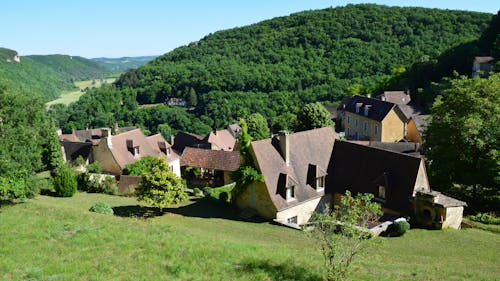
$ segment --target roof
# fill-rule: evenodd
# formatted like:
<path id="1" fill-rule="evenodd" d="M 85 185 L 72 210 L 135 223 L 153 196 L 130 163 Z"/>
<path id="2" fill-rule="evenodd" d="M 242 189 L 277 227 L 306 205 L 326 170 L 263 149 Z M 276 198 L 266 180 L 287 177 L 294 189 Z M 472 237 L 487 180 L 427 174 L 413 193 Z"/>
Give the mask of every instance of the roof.
<path id="1" fill-rule="evenodd" d="M 416 126 L 418 131 L 421 132 L 425 131 L 430 120 L 430 115 L 414 115 L 416 116 L 412 116 L 411 118 L 414 122 Z"/>
<path id="2" fill-rule="evenodd" d="M 65 139 L 61 141 L 61 145 L 64 147 L 64 151 L 65 155 L 67 161 L 75 162 L 78 157 L 81 156 L 85 159 L 89 159 L 91 157 L 92 153 L 92 143 L 90 142 L 70 141 Z"/>
<path id="3" fill-rule="evenodd" d="M 384 101 L 378 99 L 370 98 L 358 95 L 354 95 L 349 101 L 346 106 L 345 111 L 352 112 L 350 113 L 361 115 L 373 120 L 382 121 L 391 110 L 394 109 L 400 118 L 406 123 L 407 119 L 403 113 L 395 104 L 390 102 Z M 364 110 L 366 106 L 369 106 L 368 115 L 366 116 L 364 114 Z M 356 111 L 357 106 L 359 108 L 359 112 L 357 114 Z"/>
<path id="4" fill-rule="evenodd" d="M 201 136 L 196 134 L 179 131 L 176 135 L 174 139 L 174 142 L 172 148 L 177 151 L 181 153 L 183 152 L 185 147 L 199 147 L 203 146 L 203 148 L 207 148 L 206 145 L 201 145 L 202 141 L 205 138 Z"/>
<path id="5" fill-rule="evenodd" d="M 150 136 L 147 137 L 147 140 L 156 152 L 162 155 L 166 155 L 167 157 L 167 162 L 170 162 L 175 159 L 179 158 L 179 156 L 176 152 L 171 149 L 172 145 L 167 142 L 160 133 Z"/>
<path id="6" fill-rule="evenodd" d="M 422 158 L 413 156 L 344 141 L 340 141 L 336 140 L 333 150 L 332 157 L 328 170 L 327 183 L 327 192 L 331 192 L 344 193 L 347 189 L 354 193 L 367 193 L 378 194 L 378 187 L 381 185 L 386 187 L 386 200 L 385 207 L 395 210 L 405 210 L 408 206 L 409 200 L 413 193 Z"/>
<path id="7" fill-rule="evenodd" d="M 411 96 L 405 92 L 403 91 L 384 91 L 380 96 L 381 99 L 386 101 L 389 102 L 397 104 L 408 104 L 411 100 Z"/>
<path id="8" fill-rule="evenodd" d="M 226 130 L 221 130 L 213 132 L 210 132 L 207 137 L 205 137 L 204 141 L 215 145 L 221 149 L 227 151 L 232 151 L 234 148 L 236 142 L 236 138 L 232 135 L 230 131 L 225 129 Z"/>
<path id="9" fill-rule="evenodd" d="M 489 56 L 483 56 L 485 57 L 480 56 L 476 56 L 475 58 L 474 56 L 474 63 L 489 63 L 493 61 L 494 59 L 493 57 Z"/>
<path id="10" fill-rule="evenodd" d="M 332 106 L 326 105 L 324 106 L 330 114 L 330 119 L 336 119 L 338 116 L 338 111 L 337 106 Z"/>
<path id="11" fill-rule="evenodd" d="M 255 157 L 255 161 L 258 168 L 263 175 L 265 184 L 270 197 L 277 210 L 280 211 L 300 204 L 304 202 L 324 195 L 323 191 L 318 192 L 314 188 L 307 184 L 308 173 L 311 165 L 325 171 L 329 163 L 334 142 L 337 137 L 331 126 L 317 129 L 300 132 L 287 135 L 289 142 L 290 165 L 287 165 L 283 157 L 279 148 L 279 141 L 277 137 L 251 142 L 251 148 Z M 295 184 L 295 200 L 287 202 L 280 191 L 280 183 L 286 185 Z"/>
<path id="12" fill-rule="evenodd" d="M 239 168 L 240 164 L 240 156 L 239 152 L 235 151 L 212 150 L 186 147 L 182 155 L 181 162 L 181 166 L 186 166 L 203 168 L 226 171 L 235 171 Z"/>
<path id="13" fill-rule="evenodd" d="M 410 104 L 399 104 L 398 106 L 401 111 L 405 116 L 408 120 L 412 117 L 418 115 L 424 115 L 424 109 L 421 107 L 413 103 L 408 103 Z"/>
<path id="14" fill-rule="evenodd" d="M 424 196 L 430 199 L 434 199 L 433 202 L 442 206 L 446 208 L 449 207 L 458 207 L 467 206 L 467 203 L 451 197 L 445 195 L 439 192 L 434 190 L 430 191 L 419 190 L 418 192 L 417 190 L 417 196 Z"/>
<path id="15" fill-rule="evenodd" d="M 130 131 L 113 136 L 111 136 L 111 140 L 112 146 L 110 150 L 117 163 L 120 167 L 122 169 L 127 165 L 135 162 L 139 159 L 145 156 L 149 156 L 158 157 L 162 156 L 150 143 L 140 129 L 135 129 Z M 139 147 L 139 157 L 134 157 L 133 151 L 129 151 L 127 145 L 127 141 L 130 141 L 131 139 L 133 147 Z"/>
<path id="16" fill-rule="evenodd" d="M 238 124 L 234 123 L 236 124 L 232 124 L 228 125 L 228 128 L 226 128 L 230 131 L 229 132 L 234 136 L 232 137 L 239 138 L 239 136 L 241 132 L 241 128 Z"/>

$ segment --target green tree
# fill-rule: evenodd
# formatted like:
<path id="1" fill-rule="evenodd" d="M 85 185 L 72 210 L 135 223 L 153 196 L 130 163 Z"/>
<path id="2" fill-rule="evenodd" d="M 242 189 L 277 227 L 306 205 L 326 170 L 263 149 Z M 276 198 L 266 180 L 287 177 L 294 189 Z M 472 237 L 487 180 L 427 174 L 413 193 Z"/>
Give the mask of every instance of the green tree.
<path id="1" fill-rule="evenodd" d="M 329 126 L 333 126 L 334 125 L 330 118 L 330 114 L 322 104 L 318 102 L 314 103 L 307 104 L 302 108 L 301 108 L 297 114 L 297 131 L 302 131 Z"/>
<path id="2" fill-rule="evenodd" d="M 259 113 L 252 113 L 254 114 L 250 114 L 246 120 L 246 123 L 248 127 L 248 133 L 252 138 L 254 140 L 259 140 L 267 138 L 271 137 L 270 136 L 270 132 L 267 123 L 266 119 Z"/>
<path id="3" fill-rule="evenodd" d="M 198 99 L 195 89 L 191 87 L 188 94 L 188 102 L 191 107 L 196 107 L 198 104 Z"/>
<path id="4" fill-rule="evenodd" d="M 162 169 L 169 169 L 168 165 L 164 159 L 157 157 L 149 156 L 145 156 L 137 161 L 131 164 L 126 165 L 122 173 L 125 175 L 129 175 L 142 176 L 148 173 L 151 173 L 154 167 L 159 167 Z"/>
<path id="5" fill-rule="evenodd" d="M 166 124 L 162 124 L 158 125 L 158 132 L 168 141 L 170 140 L 171 136 L 175 136 L 176 133 L 174 129 L 172 129 L 169 125 L 165 123 Z"/>
<path id="6" fill-rule="evenodd" d="M 76 175 L 72 168 L 68 164 L 64 164 L 57 170 L 53 179 L 53 182 L 56 195 L 62 197 L 71 197 L 77 192 L 78 183 Z"/>
<path id="7" fill-rule="evenodd" d="M 493 191 L 498 198 L 500 183 L 500 74 L 495 74 L 486 79 L 472 79 L 465 77 L 461 77 L 451 80 L 449 89 L 445 91 L 445 97 L 438 97 L 432 108 L 432 118 L 426 133 L 425 140 L 426 155 L 429 161 L 431 180 L 436 186 L 444 188 L 451 187 L 455 184 L 462 185 L 461 196 L 471 192 L 473 202 L 477 199 L 480 191 Z"/>
<path id="8" fill-rule="evenodd" d="M 143 179 L 136 190 L 136 195 L 138 196 L 138 200 L 144 201 L 162 209 L 171 205 L 180 203 L 187 199 L 188 195 L 185 191 L 185 185 L 179 177 L 169 170 L 168 165 L 162 158 L 160 163 L 159 161 L 157 165 L 153 166 L 151 172 L 148 172 L 142 175 Z"/>
<path id="9" fill-rule="evenodd" d="M 368 230 L 369 224 L 377 220 L 382 213 L 379 203 L 372 202 L 373 194 L 359 194 L 354 198 L 348 190 L 345 195 L 341 197 L 340 204 L 335 206 L 334 209 L 326 209 L 324 213 L 317 213 L 313 214 L 309 235 L 316 240 L 318 246 L 323 256 L 325 269 L 327 273 L 327 280 L 347 280 L 350 266 L 355 259 L 368 245 L 371 234 Z"/>

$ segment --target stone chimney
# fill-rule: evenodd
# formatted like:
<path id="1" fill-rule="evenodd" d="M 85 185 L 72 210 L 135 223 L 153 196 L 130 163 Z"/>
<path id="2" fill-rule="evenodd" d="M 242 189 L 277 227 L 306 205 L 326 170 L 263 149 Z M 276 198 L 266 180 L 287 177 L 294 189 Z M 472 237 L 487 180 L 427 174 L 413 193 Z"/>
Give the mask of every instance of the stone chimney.
<path id="1" fill-rule="evenodd" d="M 102 138 L 106 139 L 107 145 L 110 148 L 112 148 L 112 142 L 111 137 L 112 137 L 111 133 L 111 129 L 109 128 L 102 128 L 101 130 L 102 134 Z"/>
<path id="2" fill-rule="evenodd" d="M 283 131 L 279 131 L 278 136 L 279 143 L 281 151 L 281 153 L 285 161 L 286 165 L 290 165 L 290 152 L 289 135 L 287 131 L 281 130 Z"/>
<path id="3" fill-rule="evenodd" d="M 170 137 L 170 145 L 173 146 L 174 145 L 175 137 L 176 136 L 172 135 Z"/>

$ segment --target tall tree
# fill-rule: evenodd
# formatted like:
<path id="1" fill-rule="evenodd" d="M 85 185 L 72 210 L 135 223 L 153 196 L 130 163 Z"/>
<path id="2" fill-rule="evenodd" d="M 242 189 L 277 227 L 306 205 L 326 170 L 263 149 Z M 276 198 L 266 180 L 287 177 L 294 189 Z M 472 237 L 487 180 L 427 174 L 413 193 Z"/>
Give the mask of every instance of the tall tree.
<path id="1" fill-rule="evenodd" d="M 318 102 L 308 104 L 301 108 L 297 114 L 297 131 L 302 131 L 307 130 L 329 126 L 333 126 L 334 124 L 330 118 L 330 114 L 322 104 Z"/>
<path id="2" fill-rule="evenodd" d="M 254 140 L 259 140 L 264 139 L 270 137 L 270 132 L 267 123 L 266 119 L 259 113 L 254 113 L 249 115 L 246 121 L 248 128 L 248 133 L 252 138 Z"/>
<path id="3" fill-rule="evenodd" d="M 463 186 L 462 195 L 466 194 L 469 187 L 472 191 L 472 199 L 477 199 L 478 192 L 484 189 L 495 189 L 498 194 L 500 183 L 500 74 L 495 74 L 486 79 L 461 77 L 451 80 L 450 88 L 446 91 L 444 97 L 438 97 L 432 108 L 432 120 L 427 129 L 425 147 L 430 166 L 430 173 L 437 187 L 450 187 L 454 184 L 459 184 Z"/>

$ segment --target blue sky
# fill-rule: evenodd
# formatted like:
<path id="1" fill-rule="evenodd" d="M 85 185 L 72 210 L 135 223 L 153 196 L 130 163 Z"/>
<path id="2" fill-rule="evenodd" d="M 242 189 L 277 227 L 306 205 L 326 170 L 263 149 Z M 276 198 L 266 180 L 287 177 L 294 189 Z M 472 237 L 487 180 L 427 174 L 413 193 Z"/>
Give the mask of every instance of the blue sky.
<path id="1" fill-rule="evenodd" d="M 249 0 L 245 1 L 231 0 L 94 0 L 16 0 L 14 1 L 2 1 L 2 12 L 0 18 L 0 46 L 16 50 L 22 55 L 37 54 L 63 54 L 78 55 L 90 58 L 103 56 L 110 57 L 153 55 L 163 54 L 175 48 L 197 40 L 210 33 L 220 30 L 251 24 L 260 21 L 301 11 L 341 6 L 351 3 L 366 3 L 367 1 L 305 0 Z M 368 1 L 369 2 L 393 6 L 414 6 L 475 11 L 495 13 L 500 9 L 500 5 L 493 0 L 463 1 L 440 0 L 392 1 Z"/>

